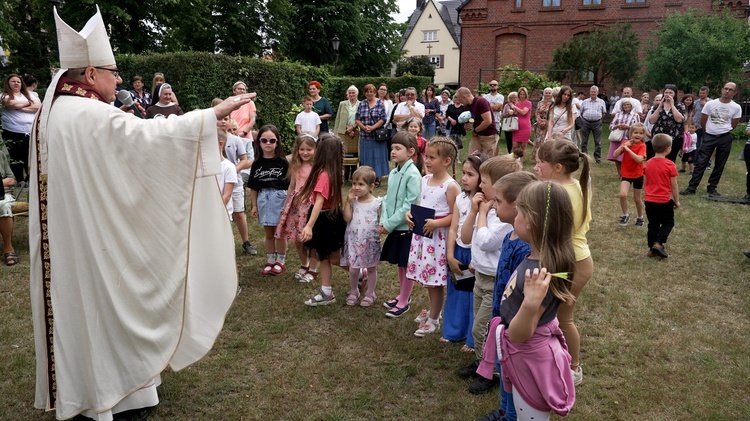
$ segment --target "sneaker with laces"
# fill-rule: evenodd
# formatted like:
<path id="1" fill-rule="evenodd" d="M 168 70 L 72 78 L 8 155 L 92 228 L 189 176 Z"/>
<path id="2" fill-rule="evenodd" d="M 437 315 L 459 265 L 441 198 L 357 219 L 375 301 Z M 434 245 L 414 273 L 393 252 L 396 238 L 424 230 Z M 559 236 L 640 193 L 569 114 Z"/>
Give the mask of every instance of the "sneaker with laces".
<path id="1" fill-rule="evenodd" d="M 322 289 L 320 289 L 317 295 L 304 302 L 305 305 L 316 307 L 314 306 L 323 306 L 332 304 L 336 302 L 333 292 L 329 295 L 325 295 Z"/>
<path id="2" fill-rule="evenodd" d="M 457 371 L 457 375 L 462 378 L 467 378 L 474 377 L 478 376 L 476 372 L 479 366 L 479 360 L 475 360 L 470 365 L 461 368 Z"/>
<path id="3" fill-rule="evenodd" d="M 637 217 L 635 224 L 635 228 L 636 227 L 640 228 L 644 226 L 644 217 Z"/>
<path id="4" fill-rule="evenodd" d="M 580 367 L 579 365 L 578 370 L 571 370 L 572 378 L 573 376 L 574 385 L 577 386 L 581 385 L 583 381 L 583 371 L 581 365 Z"/>
<path id="5" fill-rule="evenodd" d="M 420 313 L 414 320 L 417 323 L 421 325 L 422 323 L 426 322 L 429 317 L 429 311 L 425 309 L 423 309 Z"/>
<path id="6" fill-rule="evenodd" d="M 438 331 L 440 326 L 439 323 L 434 323 L 429 320 L 419 326 L 419 328 L 413 333 L 417 337 L 423 337 L 427 335 L 432 334 Z"/>
<path id="7" fill-rule="evenodd" d="M 257 250 L 255 249 L 249 241 L 245 241 L 242 245 L 242 248 L 245 254 L 249 255 L 253 255 L 253 256 L 258 254 Z"/>
<path id="8" fill-rule="evenodd" d="M 468 388 L 469 392 L 476 395 L 483 394 L 488 392 L 499 385 L 499 378 L 494 376 L 492 379 L 487 379 L 481 376 L 473 381 Z"/>
<path id="9" fill-rule="evenodd" d="M 627 215 L 622 215 L 619 221 L 619 225 L 622 226 L 627 226 L 629 222 L 630 219 L 629 215 L 625 214 Z"/>

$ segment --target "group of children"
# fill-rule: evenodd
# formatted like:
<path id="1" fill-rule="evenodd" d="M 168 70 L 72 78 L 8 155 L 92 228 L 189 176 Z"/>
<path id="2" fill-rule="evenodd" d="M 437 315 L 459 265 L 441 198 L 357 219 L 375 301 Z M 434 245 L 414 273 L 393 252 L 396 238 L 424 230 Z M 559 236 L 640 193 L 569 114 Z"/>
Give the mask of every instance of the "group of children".
<path id="1" fill-rule="evenodd" d="M 619 221 L 620 226 L 627 226 L 630 220 L 627 195 L 632 184 L 633 189 L 633 200 L 635 204 L 637 215 L 635 227 L 644 227 L 644 206 L 648 219 L 647 239 L 649 248 L 648 256 L 653 257 L 667 258 L 668 254 L 664 246 L 674 225 L 674 209 L 680 206 L 677 181 L 678 172 L 675 164 L 666 157 L 671 150 L 672 138 L 666 134 L 655 134 L 650 141 L 656 155 L 647 161 L 647 149 L 644 142 L 647 132 L 644 124 L 636 123 L 630 127 L 627 137 L 613 153 L 614 157 L 623 156 L 620 171 L 621 179 L 619 197 L 622 214 Z M 690 140 L 683 143 L 683 173 L 686 164 L 690 164 L 690 170 L 692 175 L 692 156 L 695 152 L 695 126 L 691 124 L 689 130 Z M 645 195 L 642 194 L 645 187 Z"/>

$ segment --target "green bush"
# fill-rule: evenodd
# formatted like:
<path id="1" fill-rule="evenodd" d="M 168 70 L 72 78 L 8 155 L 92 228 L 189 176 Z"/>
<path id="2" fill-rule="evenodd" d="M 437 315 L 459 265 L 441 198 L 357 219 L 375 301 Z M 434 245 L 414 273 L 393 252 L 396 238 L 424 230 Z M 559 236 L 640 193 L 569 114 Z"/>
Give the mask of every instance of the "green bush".
<path id="1" fill-rule="evenodd" d="M 329 99 L 335 113 L 339 102 L 343 100 L 346 88 L 353 84 L 361 90 L 366 83 L 386 83 L 391 90 L 411 86 L 421 89 L 431 82 L 430 78 L 424 77 L 406 76 L 398 78 L 380 77 L 332 77 L 325 69 L 308 66 L 293 62 L 272 62 L 260 59 L 201 52 L 179 52 L 173 53 L 134 55 L 118 55 L 117 62 L 124 81 L 122 88 L 131 89 L 130 79 L 137 74 L 144 78 L 147 90 L 151 90 L 151 82 L 154 72 L 163 72 L 167 81 L 172 85 L 182 108 L 186 111 L 208 107 L 212 98 L 232 96 L 231 87 L 239 79 L 247 83 L 249 92 L 257 92 L 255 103 L 258 110 L 257 125 L 274 124 L 279 129 L 286 151 L 290 153 L 295 138 L 294 125 L 295 111 L 308 91 L 308 81 L 317 80 L 324 86 L 321 95 Z M 333 127 L 333 120 L 328 126 Z"/>

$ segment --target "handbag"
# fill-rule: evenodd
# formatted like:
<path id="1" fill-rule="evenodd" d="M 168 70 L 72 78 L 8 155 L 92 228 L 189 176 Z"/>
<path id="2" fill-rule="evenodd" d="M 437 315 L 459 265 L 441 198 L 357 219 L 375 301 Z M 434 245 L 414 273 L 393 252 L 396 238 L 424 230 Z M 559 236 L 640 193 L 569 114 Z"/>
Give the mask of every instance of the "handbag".
<path id="1" fill-rule="evenodd" d="M 514 131 L 518 131 L 518 120 L 517 116 L 509 116 L 511 117 L 506 117 L 502 119 L 502 130 L 510 132 Z"/>
<path id="2" fill-rule="evenodd" d="M 610 142 L 621 142 L 624 136 L 625 130 L 621 129 L 616 129 L 611 131 L 608 138 Z"/>
<path id="3" fill-rule="evenodd" d="M 391 139 L 391 133 L 389 129 L 380 127 L 382 128 L 379 128 L 374 131 L 375 135 L 375 140 L 378 142 L 386 142 Z"/>
<path id="4" fill-rule="evenodd" d="M 688 150 L 692 147 L 692 137 L 690 133 L 686 131 L 684 132 L 683 133 L 683 141 L 682 152 L 687 154 Z"/>

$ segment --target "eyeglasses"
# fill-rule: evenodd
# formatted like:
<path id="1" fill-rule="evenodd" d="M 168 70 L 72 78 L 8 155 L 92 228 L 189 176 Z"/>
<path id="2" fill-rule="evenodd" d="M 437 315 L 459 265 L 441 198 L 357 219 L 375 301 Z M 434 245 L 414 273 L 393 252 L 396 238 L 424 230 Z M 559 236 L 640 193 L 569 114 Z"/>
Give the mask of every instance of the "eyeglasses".
<path id="1" fill-rule="evenodd" d="M 113 69 L 97 66 L 90 66 L 96 69 L 102 70 L 106 70 L 112 72 L 114 77 L 116 78 L 119 77 L 119 69 Z M 80 75 L 85 75 L 85 70 L 81 72 Z"/>
<path id="2" fill-rule="evenodd" d="M 161 72 L 156 72 L 155 71 L 154 76 L 159 76 L 163 77 L 165 75 Z"/>
<path id="3" fill-rule="evenodd" d="M 498 86 L 498 84 L 489 84 L 489 86 Z"/>
<path id="4" fill-rule="evenodd" d="M 270 144 L 272 145 L 277 143 L 277 139 L 275 138 L 271 138 L 269 139 L 265 138 L 261 138 L 259 139 L 262 144 Z"/>

